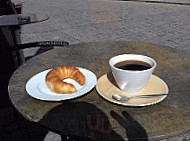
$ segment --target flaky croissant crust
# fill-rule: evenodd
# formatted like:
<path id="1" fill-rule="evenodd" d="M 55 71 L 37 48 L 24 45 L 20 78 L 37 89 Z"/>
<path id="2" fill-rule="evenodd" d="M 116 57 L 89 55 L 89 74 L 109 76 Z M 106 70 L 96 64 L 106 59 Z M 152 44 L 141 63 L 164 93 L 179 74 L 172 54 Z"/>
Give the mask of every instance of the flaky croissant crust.
<path id="1" fill-rule="evenodd" d="M 49 71 L 46 76 L 45 81 L 48 88 L 52 91 L 58 93 L 64 93 L 62 94 L 68 93 L 72 93 L 77 91 L 77 90 L 74 85 L 66 82 L 63 82 L 63 79 L 67 78 L 71 78 L 77 81 L 80 85 L 84 85 L 86 80 L 85 76 L 80 71 L 78 68 L 71 66 L 58 66 Z"/>

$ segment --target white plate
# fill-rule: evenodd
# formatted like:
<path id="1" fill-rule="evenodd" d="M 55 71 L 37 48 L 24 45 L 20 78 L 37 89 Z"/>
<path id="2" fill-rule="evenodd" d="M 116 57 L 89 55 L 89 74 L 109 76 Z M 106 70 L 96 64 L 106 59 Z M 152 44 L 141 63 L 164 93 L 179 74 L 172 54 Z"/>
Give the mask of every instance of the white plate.
<path id="1" fill-rule="evenodd" d="M 86 69 L 77 67 L 85 76 L 86 77 L 86 81 L 84 85 L 82 86 L 77 83 L 77 82 L 72 79 L 69 78 L 64 80 L 65 81 L 71 83 L 76 87 L 77 91 L 77 92 L 69 94 L 61 94 L 53 92 L 46 86 L 45 80 L 46 74 L 52 69 L 46 70 L 44 71 L 39 73 L 31 78 L 26 84 L 26 90 L 30 96 L 31 96 L 34 98 L 47 101 L 59 101 L 66 100 L 74 98 L 76 98 L 85 94 L 91 90 L 96 84 L 97 83 L 97 79 L 96 75 L 92 72 Z"/>

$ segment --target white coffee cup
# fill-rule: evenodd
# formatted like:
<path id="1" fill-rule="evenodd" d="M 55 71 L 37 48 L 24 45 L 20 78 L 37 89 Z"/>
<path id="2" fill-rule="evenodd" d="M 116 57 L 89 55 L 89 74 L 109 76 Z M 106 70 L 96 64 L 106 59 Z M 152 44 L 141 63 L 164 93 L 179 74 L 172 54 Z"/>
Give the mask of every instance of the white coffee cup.
<path id="1" fill-rule="evenodd" d="M 111 68 L 112 72 L 113 75 L 117 84 L 121 91 L 132 94 L 140 93 L 143 89 L 145 85 L 146 85 L 152 74 L 157 64 L 155 60 L 147 56 L 135 54 L 124 54 L 120 55 L 113 57 L 109 60 L 109 64 Z M 122 61 L 127 61 L 144 62 L 150 65 L 150 68 L 145 70 L 126 70 L 118 68 L 115 65 L 120 62 L 124 62 Z"/>

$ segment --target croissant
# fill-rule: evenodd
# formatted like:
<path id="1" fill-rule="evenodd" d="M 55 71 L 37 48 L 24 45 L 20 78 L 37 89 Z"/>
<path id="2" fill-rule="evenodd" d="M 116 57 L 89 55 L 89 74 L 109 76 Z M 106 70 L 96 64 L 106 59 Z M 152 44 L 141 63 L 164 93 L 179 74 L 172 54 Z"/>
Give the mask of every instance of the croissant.
<path id="1" fill-rule="evenodd" d="M 52 91 L 57 93 L 61 93 L 63 94 L 68 93 L 72 93 L 77 92 L 77 90 L 74 85 L 66 82 L 61 81 L 66 78 L 71 78 L 77 81 L 80 85 L 84 85 L 85 83 L 86 78 L 85 77 L 80 71 L 78 68 L 71 66 L 58 66 L 49 71 L 46 76 L 45 81 L 48 88 Z"/>

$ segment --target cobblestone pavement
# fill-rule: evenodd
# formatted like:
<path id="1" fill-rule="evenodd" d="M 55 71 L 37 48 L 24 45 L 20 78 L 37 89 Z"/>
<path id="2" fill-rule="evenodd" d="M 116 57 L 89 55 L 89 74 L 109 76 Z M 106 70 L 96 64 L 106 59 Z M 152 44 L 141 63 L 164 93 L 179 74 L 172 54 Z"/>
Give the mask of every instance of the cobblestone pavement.
<path id="1" fill-rule="evenodd" d="M 50 16 L 50 20 L 40 23 L 23 26 L 22 42 L 49 40 L 65 40 L 73 44 L 81 42 L 87 42 L 105 40 L 116 40 L 139 41 L 156 43 L 172 47 L 189 52 L 190 52 L 190 6 L 186 5 L 162 4 L 151 3 L 133 2 L 105 0 L 53 0 L 55 1 L 49 0 L 14 0 L 18 2 L 23 2 L 24 7 L 23 9 L 24 13 L 33 13 Z M 25 49 L 24 52 L 26 56 L 33 56 L 39 48 L 34 49 Z"/>
<path id="2" fill-rule="evenodd" d="M 42 15 L 49 15 L 50 19 L 44 22 L 28 25 L 24 25 L 22 28 L 22 32 L 21 36 L 23 43 L 35 41 L 54 40 L 62 40 L 67 41 L 71 44 L 74 44 L 82 42 L 87 42 L 107 40 L 117 40 L 138 41 L 155 43 L 185 51 L 190 53 L 190 11 L 189 0 L 168 0 L 169 2 L 182 3 L 184 5 L 176 4 L 172 4 L 140 2 L 111 0 L 13 0 L 14 3 L 23 3 L 23 13 L 34 13 Z M 0 140 L 7 141 L 43 140 L 48 141 L 58 141 L 62 139 L 58 134 L 48 131 L 43 128 L 29 122 L 15 112 L 12 107 L 0 108 L 0 119 L 4 122 L 0 122 Z M 38 48 L 24 49 L 24 54 L 27 59 L 52 48 Z M 190 134 L 189 132 L 183 135 L 162 140 L 165 141 L 185 141 L 190 140 Z M 165 1 L 163 0 L 156 0 L 159 1 Z M 156 1 L 154 0 L 148 0 L 151 1 Z"/>

